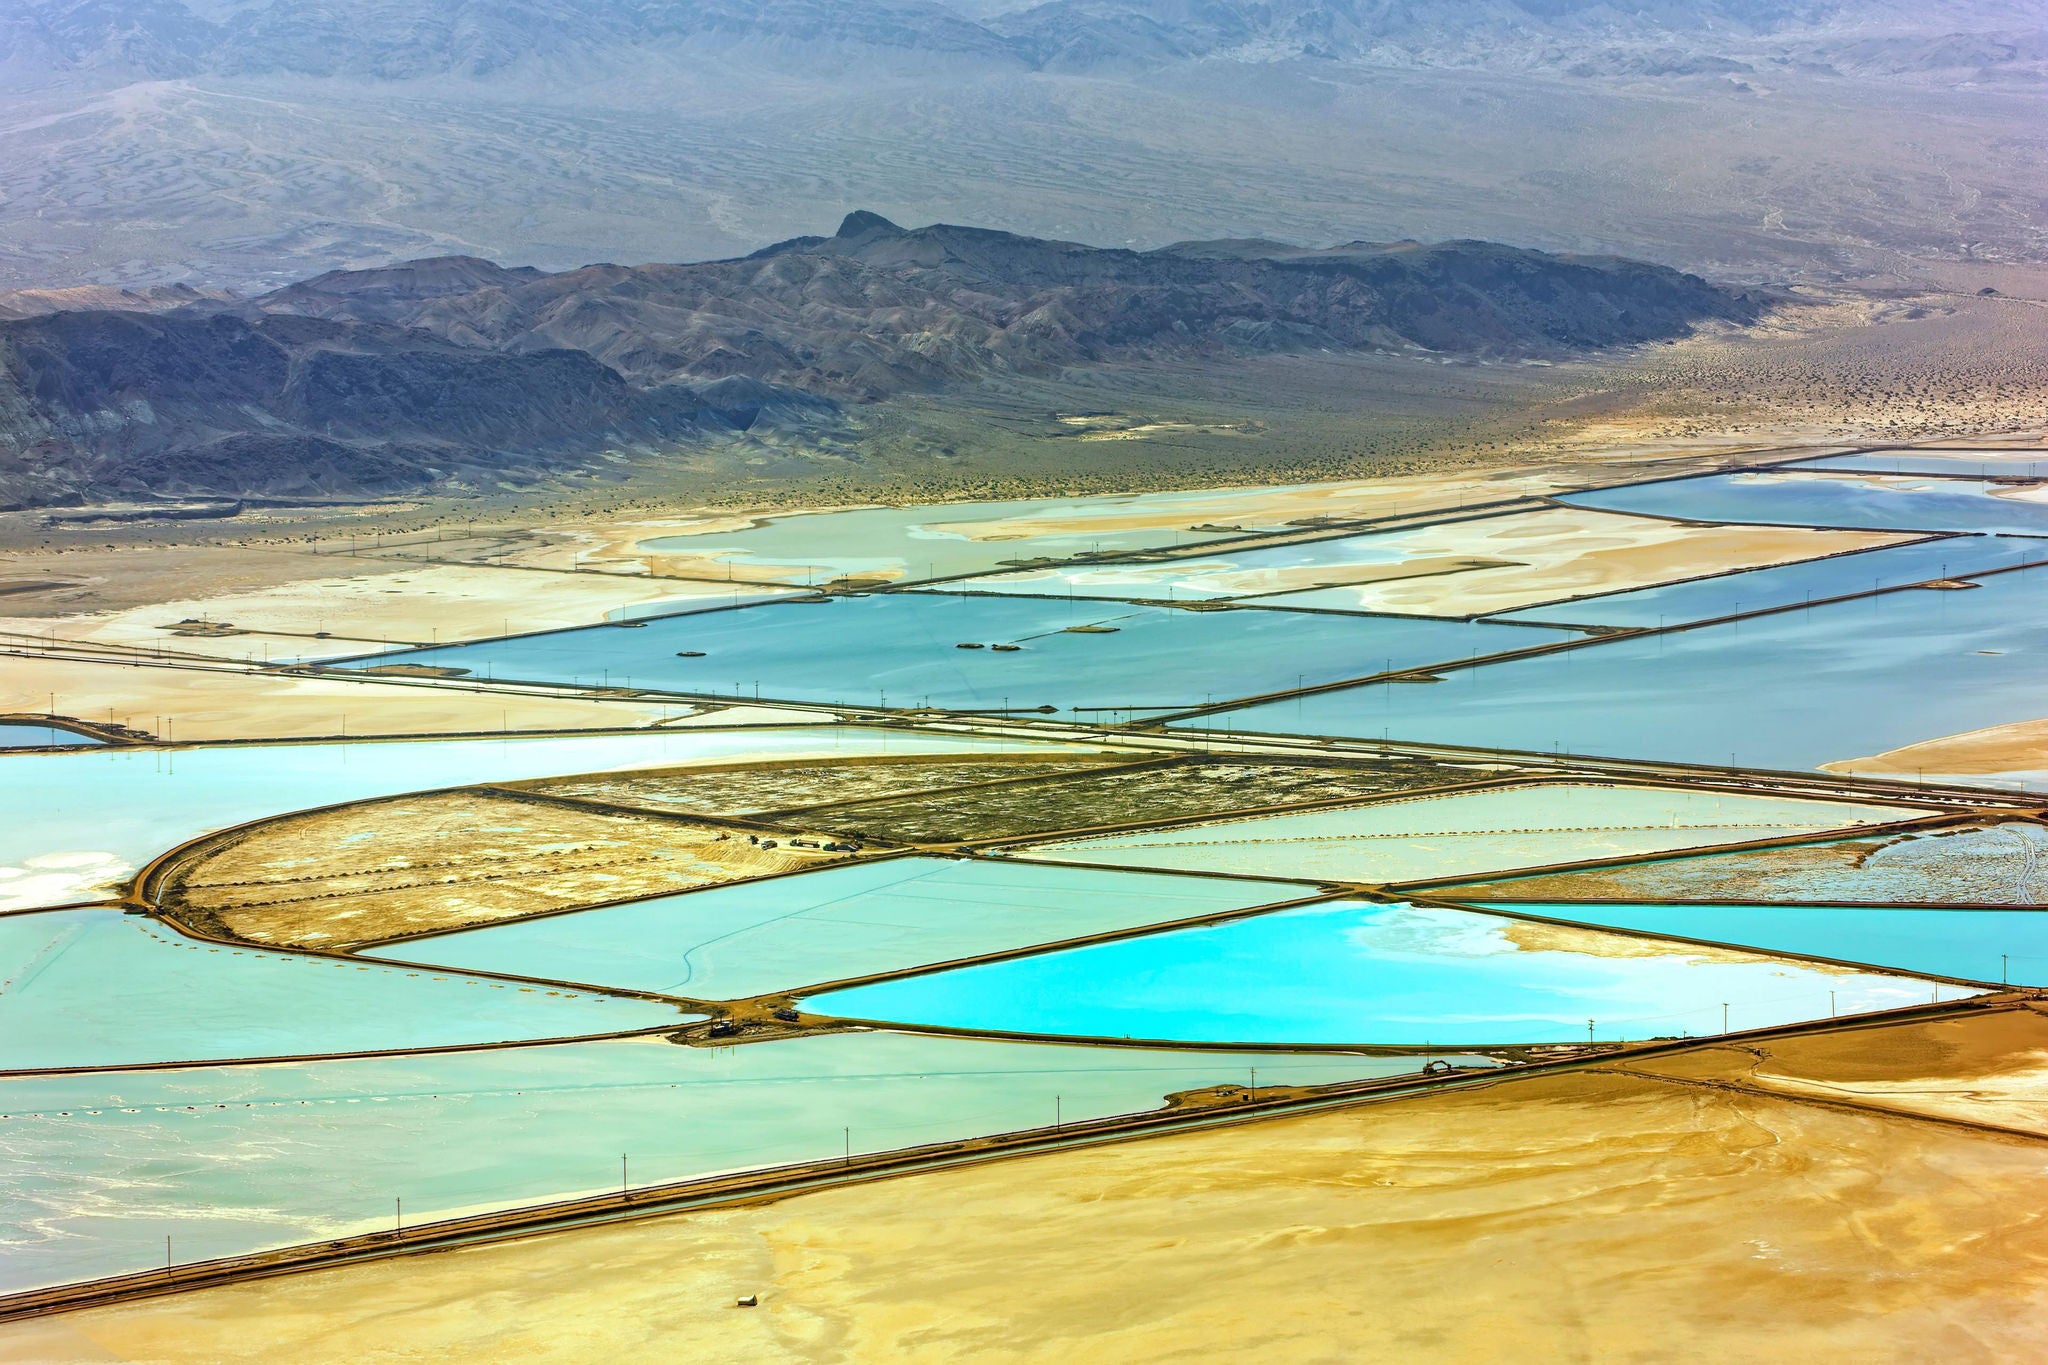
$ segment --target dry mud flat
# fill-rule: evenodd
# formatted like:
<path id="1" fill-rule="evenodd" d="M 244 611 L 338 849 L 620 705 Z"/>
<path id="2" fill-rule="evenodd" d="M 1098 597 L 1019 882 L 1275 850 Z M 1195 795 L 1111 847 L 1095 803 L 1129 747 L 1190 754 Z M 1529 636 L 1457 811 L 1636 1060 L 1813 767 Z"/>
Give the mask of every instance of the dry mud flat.
<path id="1" fill-rule="evenodd" d="M 1711 1047 L 1664 1064 L 1669 1077 L 1604 1070 L 1510 1081 L 1438 1096 L 1007 1162 L 726 1210 L 263 1282 L 0 1327 L 0 1355 L 40 1361 L 738 1360 L 888 1361 L 1162 1359 L 1500 1360 L 1506 1340 L 1520 1358 L 1569 1360 L 2031 1358 L 2048 1300 L 2048 1229 L 2036 1215 L 2044 1142 L 1878 1108 L 1754 1091 L 1754 1054 Z M 1869 1089 L 1929 1067 L 1994 1104 L 2005 1090 L 2038 1094 L 2041 1018 L 2012 1011 L 1768 1044 L 1787 1076 Z M 731 1307 L 743 1293 L 760 1294 L 756 1310 Z"/>
<path id="2" fill-rule="evenodd" d="M 454 687 L 308 677 L 222 665 L 177 666 L 25 656 L 0 656 L 0 713 L 54 713 L 94 721 L 128 725 L 179 742 L 345 736 L 360 737 L 634 728 L 656 724 L 688 712 L 687 707 L 618 700 L 597 701 L 536 695 L 509 689 L 483 691 Z"/>
<path id="3" fill-rule="evenodd" d="M 1131 761 L 1131 755 L 1097 757 L 1075 753 L 1049 758 L 1022 753 L 1014 755 L 900 756 L 837 761 L 778 762 L 580 776 L 512 784 L 518 789 L 560 798 L 651 810 L 736 815 L 795 809 L 1084 772 L 1096 766 L 1119 766 Z"/>
<path id="4" fill-rule="evenodd" d="M 0 618 L 0 637 L 64 640 L 151 651 L 162 650 L 238 660 L 334 656 L 362 653 L 382 645 L 445 643 L 592 624 L 615 611 L 679 598 L 679 610 L 696 602 L 716 606 L 732 596 L 725 587 L 614 574 L 537 573 L 487 567 L 412 565 L 334 555 L 275 556 L 277 574 L 302 574 L 315 565 L 322 574 L 257 587 L 229 585 L 107 609 L 30 615 L 40 596 L 60 600 L 58 592 L 25 593 L 6 604 L 19 614 Z M 59 570 L 88 573 L 116 551 L 94 556 L 48 556 L 43 576 L 53 580 Z M 9 556 L 11 569 L 26 568 L 28 556 Z M 118 552 L 141 559 L 148 551 Z"/>
<path id="5" fill-rule="evenodd" d="M 221 840 L 218 847 L 177 865 L 159 899 L 169 913 L 209 930 L 269 945 L 343 948 L 395 936 L 492 922 L 567 907 L 667 893 L 838 861 L 841 855 L 776 839 L 768 848 L 739 831 L 664 816 L 615 813 L 511 795 L 458 792 L 368 802 L 283 819 Z"/>
<path id="6" fill-rule="evenodd" d="M 1226 812 L 1370 797 L 1403 790 L 1474 781 L 1488 775 L 1473 765 L 1438 764 L 1424 760 L 1398 760 L 1373 765 L 1297 764 L 1238 761 L 1177 762 L 988 787 L 843 804 L 808 816 L 822 827 L 855 836 L 878 836 L 914 843 L 982 841 L 1058 831 L 1200 817 Z"/>

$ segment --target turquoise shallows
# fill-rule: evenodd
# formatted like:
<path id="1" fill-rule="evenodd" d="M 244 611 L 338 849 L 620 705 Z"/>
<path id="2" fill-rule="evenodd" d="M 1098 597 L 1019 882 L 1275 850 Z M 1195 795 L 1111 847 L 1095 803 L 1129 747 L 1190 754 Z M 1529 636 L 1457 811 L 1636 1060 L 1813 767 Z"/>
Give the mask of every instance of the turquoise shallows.
<path id="1" fill-rule="evenodd" d="M 854 1033 L 714 1049 L 638 1040 L 425 1056 L 0 1081 L 0 1293 L 163 1266 L 167 1235 L 175 1258 L 187 1262 L 391 1227 L 398 1198 L 407 1223 L 618 1190 L 623 1176 L 635 1186 L 992 1134 L 1156 1108 L 1167 1094 L 1225 1083 L 1313 1084 L 1416 1072 L 1425 1058 L 1240 1054 L 1015 1044 L 889 1033 Z"/>
<path id="2" fill-rule="evenodd" d="M 1566 903 L 1514 903 L 1512 910 L 1556 919 L 1834 959 L 1885 968 L 1996 983 L 2007 980 L 2016 985 L 2048 985 L 2048 909 L 1932 909 L 1814 905 L 1746 905 L 1680 906 Z"/>
<path id="3" fill-rule="evenodd" d="M 568 1037 L 663 1026 L 697 1017 L 660 1003 L 497 982 L 456 974 L 218 945 L 182 937 L 148 918 L 109 910 L 70 910 L 0 917 L 0 1071 L 356 1052 Z"/>
<path id="4" fill-rule="evenodd" d="M 15 723 L 0 723 L 0 750 L 19 750 L 77 746 L 103 746 L 104 741 L 96 737 L 50 726 Z"/>
<path id="5" fill-rule="evenodd" d="M 1705 475 L 1564 495 L 1558 501 L 1594 509 L 1709 521 L 1845 528 L 1993 532 L 2024 536 L 2048 536 L 2048 504 L 2009 496 L 2016 490 L 1984 481 L 1947 478 L 1896 479 L 1877 475 L 1790 472 Z"/>
<path id="6" fill-rule="evenodd" d="M 1250 610 L 1195 612 L 1090 601 L 919 593 L 766 604 L 736 611 L 659 619 L 633 631 L 599 627 L 409 652 L 356 665 L 409 664 L 463 668 L 498 678 L 585 685 L 620 684 L 699 694 L 779 700 L 907 707 L 1001 708 L 1094 706 L 1177 709 L 1325 681 L 1456 660 L 1574 637 L 1567 631 L 1420 618 L 1350 617 Z"/>
<path id="7" fill-rule="evenodd" d="M 171 751 L 117 748 L 94 751 L 9 756 L 0 773 L 0 910 L 72 903 L 107 897 L 146 860 L 209 831 L 291 811 L 424 789 L 638 767 L 910 753 L 1015 752 L 1022 746 L 1060 752 L 1057 746 L 824 725 L 723 731 L 681 730 L 566 738 L 232 745 Z"/>
<path id="8" fill-rule="evenodd" d="M 1238 519 L 1233 503 L 1256 507 L 1295 490 L 1314 490 L 1316 485 L 1283 486 L 871 508 L 766 517 L 741 529 L 664 536 L 640 542 L 641 549 L 659 553 L 702 555 L 730 565 L 736 580 L 771 577 L 798 583 L 865 574 L 914 579 L 988 572 L 1011 560 L 1164 547 L 1216 540 L 1240 532 L 1194 530 L 1192 523 Z M 1354 485 L 1330 485 L 1328 514 L 1360 516 L 1386 510 L 1382 500 Z M 993 526 L 1019 520 L 1022 526 Z"/>
<path id="9" fill-rule="evenodd" d="M 2048 707 L 2048 567 L 1985 577 L 1974 590 L 1895 593 L 1663 635 L 1610 640 L 1555 654 L 1458 671 L 1430 686 L 1369 685 L 1203 717 L 1201 728 L 1379 737 L 1462 745 L 1797 770 L 1884 752 L 1923 740 L 2041 716 Z"/>
<path id="10" fill-rule="evenodd" d="M 1492 619 L 1527 622 L 1652 628 L 1670 626 L 1909 584 L 2029 564 L 2048 563 L 2048 541 L 1975 535 L 1943 538 L 1695 580 L 1690 582 L 1607 595 L 1507 613 Z"/>
<path id="11" fill-rule="evenodd" d="M 1928 1002 L 1933 986 L 1910 978 L 1840 971 L 1586 931 L 1560 930 L 1473 912 L 1408 905 L 1333 902 L 1218 925 L 1174 931 L 829 992 L 804 1002 L 816 1013 L 924 1026 L 1157 1041 L 1484 1046 L 1572 1042 L 1592 1028 L 1601 1040 L 1719 1033 L 1726 1001 L 1730 1028 L 1747 1029 L 1828 1016 L 1831 990 L 1843 1014 Z"/>
<path id="12" fill-rule="evenodd" d="M 1210 878 L 911 857 L 851 865 L 472 930 L 371 950 L 379 957 L 714 999 L 738 998 L 1118 930 L 1233 911 L 1312 894 L 1314 888 Z"/>

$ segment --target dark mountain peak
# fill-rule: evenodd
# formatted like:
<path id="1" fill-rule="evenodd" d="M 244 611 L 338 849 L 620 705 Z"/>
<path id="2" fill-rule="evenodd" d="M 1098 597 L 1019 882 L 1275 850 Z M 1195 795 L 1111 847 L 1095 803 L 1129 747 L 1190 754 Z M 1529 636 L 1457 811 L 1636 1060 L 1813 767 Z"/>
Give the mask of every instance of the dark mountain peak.
<path id="1" fill-rule="evenodd" d="M 370 269 L 331 271 L 277 290 L 265 300 L 286 299 L 298 295 L 331 295 L 415 300 L 472 293 L 481 288 L 510 286 L 538 279 L 543 273 L 530 267 L 505 267 L 481 258 L 462 254 L 418 259 Z"/>
<path id="2" fill-rule="evenodd" d="M 902 235 L 904 230 L 895 223 L 880 215 L 866 210 L 857 210 L 846 214 L 834 237 L 844 240 L 882 234 L 893 235 Z"/>

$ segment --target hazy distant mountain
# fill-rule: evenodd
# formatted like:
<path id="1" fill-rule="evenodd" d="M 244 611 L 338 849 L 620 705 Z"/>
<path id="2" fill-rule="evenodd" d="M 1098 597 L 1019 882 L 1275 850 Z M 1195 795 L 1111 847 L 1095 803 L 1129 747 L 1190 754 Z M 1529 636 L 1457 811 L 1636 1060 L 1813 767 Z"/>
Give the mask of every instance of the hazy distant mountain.
<path id="1" fill-rule="evenodd" d="M 906 221 L 950 217 L 1138 248 L 1259 232 L 1318 242 L 1346 235 L 1478 238 L 1663 261 L 1733 279 L 1856 277 L 1911 270 L 1915 261 L 2030 261 L 2048 249 L 2039 197 L 2048 177 L 2048 0 L 727 0 L 7 0 L 0 16 L 0 288 L 185 283 L 253 290 L 324 270 L 454 253 L 563 269 L 594 259 L 636 263 L 730 255 L 800 230 L 827 207 L 869 202 Z"/>
<path id="2" fill-rule="evenodd" d="M 832 424 L 839 404 L 1120 360 L 1204 360 L 1295 349 L 1392 349 L 1503 357 L 1559 356 L 1683 335 L 1705 321 L 1744 323 L 1758 315 L 1755 301 L 1670 269 L 1623 260 L 1559 257 L 1480 242 L 1363 244 L 1311 251 L 1262 241 L 1189 243 L 1142 254 L 945 225 L 907 231 L 872 213 L 852 213 L 834 236 L 791 239 L 739 260 L 546 273 L 457 256 L 316 277 L 244 303 L 202 302 L 164 314 L 81 310 L 0 323 L 0 501 L 35 504 L 114 494 L 354 493 L 441 484 L 484 488 L 533 478 L 610 450 L 672 450 L 768 424 Z"/>
<path id="3" fill-rule="evenodd" d="M 1399 0 L 1053 0 L 1038 4 L 947 3 L 932 0 L 350 0 L 14 0 L 12 17 L 0 22 L 0 54 L 72 69 L 115 68 L 158 77 L 279 72 L 402 80 L 442 74 L 488 75 L 533 59 L 554 61 L 629 48 L 750 48 L 765 52 L 872 50 L 1069 69 L 1218 57 L 1266 61 L 1294 57 L 1444 62 L 1516 69 L 1600 61 L 1609 50 L 1679 50 L 1696 62 L 1775 57 L 1825 60 L 1837 49 L 1858 64 L 1989 66 L 2038 59 L 2043 7 L 2023 0 Z"/>

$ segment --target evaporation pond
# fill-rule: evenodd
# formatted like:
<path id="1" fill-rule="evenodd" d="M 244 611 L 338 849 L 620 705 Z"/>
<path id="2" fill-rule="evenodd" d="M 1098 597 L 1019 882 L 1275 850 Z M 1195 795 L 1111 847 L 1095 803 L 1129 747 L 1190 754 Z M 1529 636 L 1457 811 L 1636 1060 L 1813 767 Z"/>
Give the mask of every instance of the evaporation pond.
<path id="1" fill-rule="evenodd" d="M 1022 854 L 1099 864 L 1376 884 L 1397 883 L 1507 869 L 1714 845 L 1895 821 L 1925 812 L 1890 806 L 1728 795 L 1706 791 L 1583 784 L 1543 784 L 1138 832 L 1039 845 Z"/>
<path id="2" fill-rule="evenodd" d="M 1512 909 L 1555 919 L 1833 959 L 1884 968 L 1995 983 L 2008 978 L 2013 984 L 2048 985 L 2048 911 L 2029 909 L 1936 909 L 1810 905 L 1741 905 L 1687 906 L 1516 902 Z"/>
<path id="3" fill-rule="evenodd" d="M 52 748 L 57 747 L 103 745 L 104 741 L 96 737 L 55 727 L 13 723 L 0 723 L 0 750 Z"/>
<path id="4" fill-rule="evenodd" d="M 1707 521 L 1790 524 L 1845 528 L 1988 532 L 2048 537 L 2048 504 L 2030 495 L 2036 491 L 1974 480 L 1794 472 L 1707 475 L 1572 494 L 1559 500 L 1590 508 Z"/>
<path id="5" fill-rule="evenodd" d="M 1499 1046 L 1584 1041 L 1589 1019 L 1599 1040 L 1719 1032 L 1726 1001 L 1730 1028 L 1748 1029 L 1828 1016 L 1830 990 L 1845 1013 L 1927 1002 L 1931 987 L 1913 979 L 1818 968 L 1764 957 L 1532 924 L 1462 910 L 1343 901 L 829 992 L 805 1003 L 818 1013 L 929 1026 L 1055 1035 L 1221 1043 Z"/>
<path id="6" fill-rule="evenodd" d="M 1839 455 L 1800 461 L 1794 468 L 1902 474 L 1972 476 L 1985 479 L 2004 478 L 2048 479 L 2048 458 L 2039 450 L 1923 450 L 1876 452 Z"/>
<path id="7" fill-rule="evenodd" d="M 1460 672 L 1433 686 L 1361 686 L 1204 717 L 1201 728 L 1400 739 L 1458 745 L 1791 770 L 1876 754 L 1924 740 L 2042 716 L 2048 680 L 2048 568 L 1988 576 L 1967 591 L 1911 590 L 1658 635 L 1615 639 L 1541 657 L 1506 661 Z"/>
<path id="8" fill-rule="evenodd" d="M 358 1052 L 568 1037 L 659 1027 L 696 1018 L 659 1003 L 505 983 L 458 975 L 219 945 L 185 938 L 145 917 L 97 909 L 0 916 L 0 1071 Z"/>
<path id="9" fill-rule="evenodd" d="M 451 786 L 705 762 L 780 761 L 892 754 L 1041 751 L 1056 756 L 1062 747 L 822 725 L 725 731 L 655 731 L 567 738 L 233 745 L 170 751 L 118 748 L 7 756 L 0 786 L 0 910 L 64 904 L 103 898 L 146 860 L 211 830 L 306 808 Z"/>
<path id="10" fill-rule="evenodd" d="M 408 1057 L 0 1081 L 0 1293 L 162 1266 L 167 1235 L 180 1262 L 389 1228 L 399 1197 L 408 1222 L 617 1191 L 623 1174 L 635 1186 L 980 1136 L 1158 1108 L 1167 1094 L 1248 1080 L 1243 1054 L 1038 1045 L 873 1032 L 818 1036 L 729 1048 L 690 1048 L 652 1039 Z M 1427 1058 L 1279 1055 L 1256 1057 L 1260 1084 L 1312 1085 L 1415 1072 Z"/>
<path id="11" fill-rule="evenodd" d="M 946 585 L 943 591 L 1038 596 L 1156 600 L 1207 600 L 1279 592 L 1375 578 L 1400 565 L 1408 572 L 1445 572 L 1475 561 L 1430 555 L 1401 533 L 1314 540 L 1266 548 L 1220 548 L 1212 554 L 1152 563 L 1057 566 L 1012 572 Z"/>
<path id="12" fill-rule="evenodd" d="M 1241 512 L 1277 529 L 1296 511 L 1321 511 L 1328 500 L 1312 485 L 1306 486 L 869 508 L 771 517 L 744 527 L 662 536 L 640 542 L 639 549 L 657 555 L 681 557 L 730 572 L 736 580 L 815 583 L 838 577 L 921 578 L 987 572 L 1010 560 L 1136 550 L 1215 539 L 1244 532 L 1221 528 L 1198 532 L 1192 526 Z"/>
<path id="13" fill-rule="evenodd" d="M 1709 855 L 1663 859 L 1569 872 L 1541 873 L 1461 888 L 1461 896 L 1558 901 L 1909 902 L 2032 906 L 2048 900 L 2048 829 L 2028 822 L 2012 821 L 1983 826 L 1933 829 Z"/>
<path id="14" fill-rule="evenodd" d="M 1050 599 L 886 593 L 663 619 L 631 631 L 600 627 L 418 651 L 401 656 L 406 663 L 461 668 L 481 676 L 584 685 L 621 684 L 691 693 L 817 702 L 982 708 L 1086 705 L 1170 709 L 1380 672 L 1387 666 L 1414 667 L 1572 638 L 1568 632 L 1452 621 L 1341 617 L 1251 610 L 1197 612 Z"/>
<path id="15" fill-rule="evenodd" d="M 2048 543 L 1979 535 L 1932 540 L 1561 603 L 1505 614 L 1497 620 L 1620 627 L 1654 627 L 1675 625 L 1997 569 L 2048 562 Z"/>
<path id="16" fill-rule="evenodd" d="M 1276 884 L 983 861 L 911 858 L 852 865 L 450 934 L 373 950 L 378 957 L 706 998 L 738 998 L 1108 932 L 1244 909 L 1300 896 L 1305 889 Z"/>

